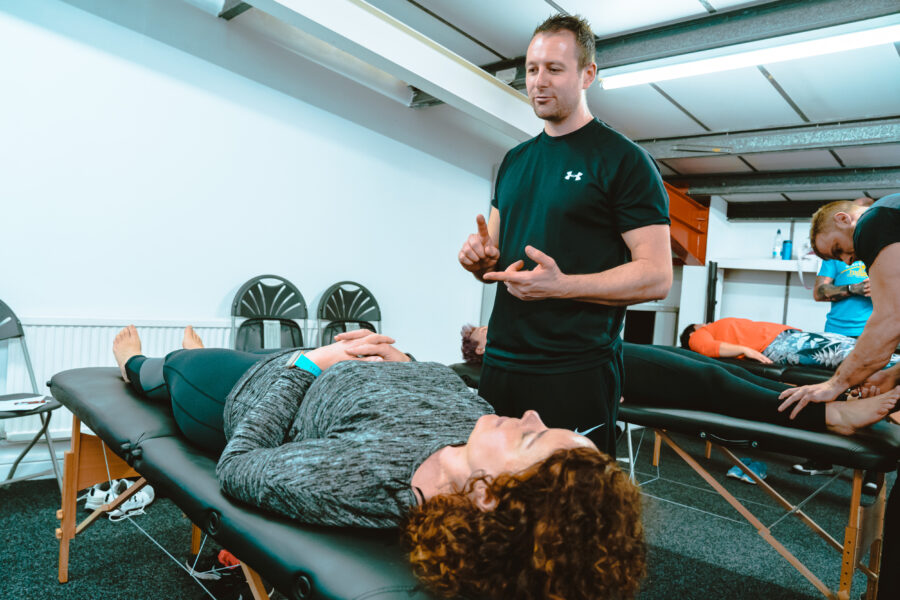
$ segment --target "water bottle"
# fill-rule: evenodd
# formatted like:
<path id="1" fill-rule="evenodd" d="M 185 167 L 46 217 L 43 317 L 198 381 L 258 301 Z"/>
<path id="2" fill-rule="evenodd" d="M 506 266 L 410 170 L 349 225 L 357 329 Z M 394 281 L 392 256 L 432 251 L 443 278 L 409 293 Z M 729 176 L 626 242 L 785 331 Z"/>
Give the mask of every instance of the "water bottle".
<path id="1" fill-rule="evenodd" d="M 784 240 L 783 243 L 781 253 L 781 258 L 784 260 L 791 260 L 792 256 L 792 240 Z"/>
<path id="2" fill-rule="evenodd" d="M 775 259 L 780 258 L 782 251 L 782 234 L 780 229 L 778 229 L 775 236 L 772 251 L 771 257 Z"/>

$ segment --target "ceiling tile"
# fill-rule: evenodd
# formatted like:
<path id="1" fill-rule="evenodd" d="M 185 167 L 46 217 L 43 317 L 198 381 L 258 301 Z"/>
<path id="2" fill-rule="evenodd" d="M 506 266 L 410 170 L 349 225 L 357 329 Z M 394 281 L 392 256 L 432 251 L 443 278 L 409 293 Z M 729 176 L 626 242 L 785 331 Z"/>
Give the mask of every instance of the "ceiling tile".
<path id="1" fill-rule="evenodd" d="M 752 172 L 751 168 L 734 156 L 725 156 L 723 157 L 708 157 L 667 159 L 666 163 L 682 174 L 702 174 L 725 173 L 733 173 Z"/>
<path id="2" fill-rule="evenodd" d="M 705 132 L 701 127 L 673 105 L 649 85 L 644 85 L 603 91 L 596 83 L 588 91 L 588 105 L 592 113 L 632 139 L 642 139 L 701 134 Z"/>
<path id="3" fill-rule="evenodd" d="M 791 192 L 786 194 L 790 200 L 798 201 L 829 200 L 827 201 L 842 200 L 852 200 L 864 196 L 864 193 L 860 190 L 830 190 L 828 191 L 804 192 Z"/>
<path id="4" fill-rule="evenodd" d="M 892 44 L 878 46 L 766 65 L 767 69 L 812 122 L 896 115 L 900 96 L 900 56 Z"/>
<path id="5" fill-rule="evenodd" d="M 483 0 L 416 0 L 420 4 L 501 54 L 508 58 L 524 56 L 534 28 L 549 16 L 556 13 L 555 9 L 543 1 L 533 0 L 526 2 L 519 0 L 492 0 L 487 2 Z"/>
<path id="6" fill-rule="evenodd" d="M 778 92 L 756 68 L 740 69 L 661 82 L 656 84 L 677 102 L 713 131 L 728 131 L 803 124 L 802 120 Z"/>
<path id="7" fill-rule="evenodd" d="M 501 58 L 406 0 L 366 0 L 372 5 L 419 32 L 476 65 L 485 65 L 501 60 Z"/>
<path id="8" fill-rule="evenodd" d="M 900 166 L 900 144 L 882 144 L 867 146 L 851 147 L 836 149 L 835 151 L 847 167 L 879 167 Z"/>
<path id="9" fill-rule="evenodd" d="M 841 166 L 833 156 L 826 150 L 816 151 L 776 152 L 743 155 L 744 159 L 760 171 L 787 171 L 791 170 L 837 168 Z"/>
<path id="10" fill-rule="evenodd" d="M 728 202 L 742 203 L 755 202 L 785 201 L 785 199 L 781 194 L 765 193 L 753 193 L 749 194 L 731 194 L 721 197 Z"/>
<path id="11" fill-rule="evenodd" d="M 718 11 L 735 9 L 739 7 L 743 8 L 743 7 L 760 4 L 765 4 L 771 2 L 771 0 L 755 0 L 751 1 L 745 0 L 708 0 L 709 4 L 713 6 Z"/>
<path id="12" fill-rule="evenodd" d="M 584 17 L 590 22 L 593 33 L 599 37 L 608 37 L 625 32 L 649 28 L 661 24 L 702 16 L 709 14 L 702 4 L 696 0 L 643 0 L 628 2 L 617 0 L 555 0 L 557 4 L 571 14 L 578 14 Z"/>

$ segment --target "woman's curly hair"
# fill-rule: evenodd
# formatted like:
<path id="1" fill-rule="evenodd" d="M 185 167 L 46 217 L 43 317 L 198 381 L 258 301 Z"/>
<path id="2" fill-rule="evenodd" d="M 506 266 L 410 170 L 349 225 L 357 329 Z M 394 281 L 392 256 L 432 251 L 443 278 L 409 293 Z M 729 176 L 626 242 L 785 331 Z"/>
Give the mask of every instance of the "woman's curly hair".
<path id="1" fill-rule="evenodd" d="M 437 592 L 447 596 L 460 595 L 508 600 L 594 600 L 600 598 L 633 598 L 646 568 L 639 491 L 609 456 L 589 447 L 556 451 L 552 456 L 520 473 L 501 475 L 495 479 L 475 478 L 463 492 L 435 496 L 411 512 L 404 535 L 411 549 L 410 558 L 417 575 Z M 481 511 L 466 494 L 478 480 L 485 482 L 498 505 L 491 511 Z"/>
<path id="2" fill-rule="evenodd" d="M 465 363 L 473 365 L 480 365 L 482 362 L 482 356 L 476 352 L 479 343 L 471 337 L 476 328 L 474 325 L 468 324 L 462 327 L 461 332 L 462 343 L 461 348 L 463 358 Z"/>

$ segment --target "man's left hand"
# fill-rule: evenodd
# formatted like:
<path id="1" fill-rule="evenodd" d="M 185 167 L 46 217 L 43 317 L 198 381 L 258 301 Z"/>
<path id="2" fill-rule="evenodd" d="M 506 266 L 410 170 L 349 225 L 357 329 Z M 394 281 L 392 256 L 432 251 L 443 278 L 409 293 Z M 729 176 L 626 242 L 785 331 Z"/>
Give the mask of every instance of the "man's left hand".
<path id="1" fill-rule="evenodd" d="M 523 270 L 524 260 L 519 260 L 511 264 L 505 271 L 484 273 L 483 279 L 487 281 L 497 281 L 504 282 L 510 294 L 522 300 L 527 301 L 562 297 L 565 287 L 566 274 L 562 273 L 554 259 L 543 252 L 531 246 L 526 246 L 525 251 L 526 255 L 538 265 L 532 270 Z"/>
<path id="2" fill-rule="evenodd" d="M 810 402 L 829 402 L 835 400 L 845 389 L 829 380 L 821 383 L 788 389 L 783 391 L 778 397 L 784 401 L 778 408 L 778 412 L 783 412 L 793 404 L 797 403 L 790 415 L 790 419 L 794 419 L 799 412 Z"/>

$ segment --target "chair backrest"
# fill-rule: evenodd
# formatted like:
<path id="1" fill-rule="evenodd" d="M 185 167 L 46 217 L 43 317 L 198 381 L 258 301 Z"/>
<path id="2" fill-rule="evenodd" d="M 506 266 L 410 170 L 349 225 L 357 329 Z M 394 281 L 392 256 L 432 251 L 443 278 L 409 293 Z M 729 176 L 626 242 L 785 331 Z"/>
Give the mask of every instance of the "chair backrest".
<path id="1" fill-rule="evenodd" d="M 277 347 L 299 347 L 303 345 L 302 330 L 296 320 L 305 320 L 308 316 L 307 305 L 298 288 L 283 277 L 268 274 L 254 277 L 241 286 L 234 298 L 231 311 L 232 319 L 232 338 L 235 349 L 249 351 Z M 246 319 L 237 327 L 238 317 Z"/>
<path id="2" fill-rule="evenodd" d="M 21 323 L 18 318 L 9 306 L 0 299 L 0 342 L 16 338 L 19 340 L 27 369 L 34 393 L 38 394 L 38 389 L 33 369 L 25 340 L 24 333 Z"/>
<path id="3" fill-rule="evenodd" d="M 362 285 L 351 281 L 341 281 L 330 286 L 323 295 L 318 307 L 317 314 L 320 325 L 320 345 L 330 344 L 336 334 L 346 331 L 354 324 L 358 328 L 365 328 L 377 332 L 381 319 L 380 307 L 371 292 Z"/>
<path id="4" fill-rule="evenodd" d="M 22 337 L 24 334 L 20 321 L 10 307 L 0 300 L 0 341 L 6 340 L 11 338 Z"/>

